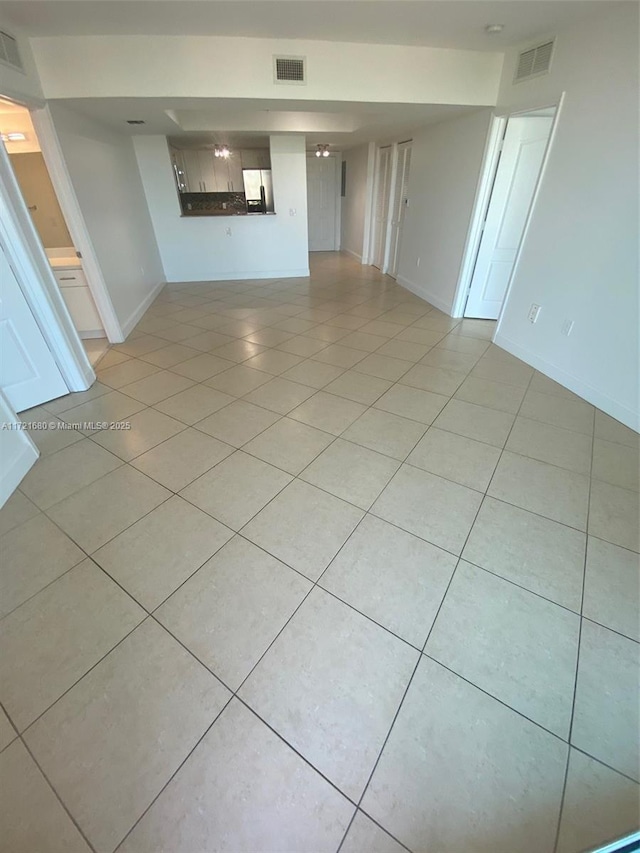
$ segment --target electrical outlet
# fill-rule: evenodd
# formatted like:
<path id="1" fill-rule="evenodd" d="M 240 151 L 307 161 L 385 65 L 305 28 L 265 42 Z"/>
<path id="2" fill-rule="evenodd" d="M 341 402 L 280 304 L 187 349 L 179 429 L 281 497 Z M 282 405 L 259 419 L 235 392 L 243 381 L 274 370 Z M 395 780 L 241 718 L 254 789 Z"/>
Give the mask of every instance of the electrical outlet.
<path id="1" fill-rule="evenodd" d="M 528 319 L 532 324 L 536 324 L 541 308 L 542 307 L 536 304 L 532 304 L 529 311 L 528 315 Z"/>
<path id="2" fill-rule="evenodd" d="M 232 236 L 232 229 L 229 227 L 227 227 L 226 230 L 226 236 Z"/>
<path id="3" fill-rule="evenodd" d="M 574 326 L 574 321 L 566 318 L 561 328 L 561 333 L 566 336 L 570 336 Z"/>

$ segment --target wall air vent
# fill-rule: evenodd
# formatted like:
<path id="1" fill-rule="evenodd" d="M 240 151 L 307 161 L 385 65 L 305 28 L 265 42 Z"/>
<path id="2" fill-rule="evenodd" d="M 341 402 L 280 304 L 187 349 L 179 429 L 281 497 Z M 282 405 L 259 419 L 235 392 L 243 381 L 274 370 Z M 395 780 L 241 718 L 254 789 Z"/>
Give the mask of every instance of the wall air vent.
<path id="1" fill-rule="evenodd" d="M 514 82 L 519 82 L 547 73 L 550 68 L 553 53 L 554 41 L 551 40 L 544 43 L 524 51 L 519 54 Z"/>
<path id="2" fill-rule="evenodd" d="M 287 84 L 302 85 L 306 84 L 306 61 L 305 57 L 284 56 L 273 56 L 274 78 L 274 82 L 278 84 Z"/>
<path id="3" fill-rule="evenodd" d="M 17 41 L 14 37 L 4 31 L 0 31 L 0 62 L 20 71 L 24 73 L 24 70 L 19 53 Z"/>

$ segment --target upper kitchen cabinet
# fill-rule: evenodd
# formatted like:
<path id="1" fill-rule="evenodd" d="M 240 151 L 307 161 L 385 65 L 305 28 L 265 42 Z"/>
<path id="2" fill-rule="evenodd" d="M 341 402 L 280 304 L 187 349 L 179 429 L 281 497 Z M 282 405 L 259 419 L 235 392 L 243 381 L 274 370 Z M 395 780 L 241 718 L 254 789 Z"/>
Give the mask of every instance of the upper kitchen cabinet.
<path id="1" fill-rule="evenodd" d="M 270 168 L 270 153 L 268 149 L 257 149 L 244 149 L 240 152 L 243 169 L 261 169 Z"/>

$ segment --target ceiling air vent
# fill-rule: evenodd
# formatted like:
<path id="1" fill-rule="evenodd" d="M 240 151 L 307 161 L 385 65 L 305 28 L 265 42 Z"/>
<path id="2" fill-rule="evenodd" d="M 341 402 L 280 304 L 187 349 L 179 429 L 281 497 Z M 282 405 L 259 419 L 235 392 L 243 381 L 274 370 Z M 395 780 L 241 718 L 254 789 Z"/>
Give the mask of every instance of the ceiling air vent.
<path id="1" fill-rule="evenodd" d="M 274 56 L 274 82 L 281 84 L 291 84 L 304 85 L 306 82 L 306 61 L 304 57 L 284 56 Z"/>
<path id="2" fill-rule="evenodd" d="M 553 51 L 554 41 L 552 40 L 522 52 L 519 54 L 517 67 L 514 79 L 514 82 L 519 82 L 548 72 L 550 67 Z"/>
<path id="3" fill-rule="evenodd" d="M 17 41 L 14 37 L 3 31 L 0 31 L 0 60 L 1 62 L 21 71 L 24 71 L 21 59 L 19 54 Z"/>

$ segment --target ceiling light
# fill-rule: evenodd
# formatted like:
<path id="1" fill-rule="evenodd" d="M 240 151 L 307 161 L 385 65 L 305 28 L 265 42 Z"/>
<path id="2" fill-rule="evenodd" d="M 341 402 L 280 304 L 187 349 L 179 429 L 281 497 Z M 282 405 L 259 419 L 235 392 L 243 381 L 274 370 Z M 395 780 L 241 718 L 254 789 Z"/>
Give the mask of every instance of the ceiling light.
<path id="1" fill-rule="evenodd" d="M 315 157 L 328 157 L 330 154 L 329 148 L 331 147 L 327 144 L 318 144 L 316 147 Z"/>
<path id="2" fill-rule="evenodd" d="M 485 27 L 485 32 L 490 35 L 499 34 L 504 30 L 504 24 L 487 24 Z"/>
<path id="3" fill-rule="evenodd" d="M 231 153 L 228 146 L 224 145 L 220 146 L 215 144 L 214 149 L 214 156 L 217 157 L 228 158 Z"/>
<path id="4" fill-rule="evenodd" d="M 9 142 L 25 141 L 27 137 L 24 133 L 18 132 L 10 132 L 8 133 L 2 133 L 1 136 L 2 141 L 4 142 L 11 141 Z"/>

